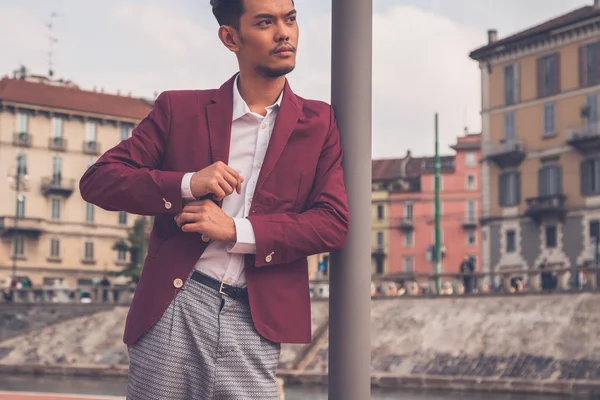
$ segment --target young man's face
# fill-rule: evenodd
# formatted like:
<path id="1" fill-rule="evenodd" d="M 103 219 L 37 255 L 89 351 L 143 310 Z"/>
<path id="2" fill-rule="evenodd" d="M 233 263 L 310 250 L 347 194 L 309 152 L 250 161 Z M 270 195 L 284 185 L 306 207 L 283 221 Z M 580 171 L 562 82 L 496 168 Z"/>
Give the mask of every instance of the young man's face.
<path id="1" fill-rule="evenodd" d="M 261 75 L 274 78 L 290 73 L 295 67 L 299 30 L 296 20 L 296 12 L 292 0 L 244 0 L 245 12 L 240 18 L 239 39 L 237 54 L 241 67 L 254 69 Z"/>

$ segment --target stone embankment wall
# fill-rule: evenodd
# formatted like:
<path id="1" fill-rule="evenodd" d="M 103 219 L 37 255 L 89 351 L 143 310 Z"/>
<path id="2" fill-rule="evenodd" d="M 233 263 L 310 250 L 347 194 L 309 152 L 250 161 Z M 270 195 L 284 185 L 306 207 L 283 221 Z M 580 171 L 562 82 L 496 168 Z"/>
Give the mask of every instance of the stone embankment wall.
<path id="1" fill-rule="evenodd" d="M 459 379 L 486 380 L 514 380 L 553 384 L 563 387 L 574 382 L 600 382 L 600 294 L 580 293 L 579 294 L 425 299 L 421 298 L 378 299 L 372 302 L 372 371 L 375 376 L 385 377 L 389 383 L 392 377 L 415 379 L 447 379 L 456 383 Z M 28 331 L 23 335 L 0 341 L 0 366 L 31 364 L 68 366 L 87 365 L 126 366 L 128 362 L 126 350 L 120 341 L 127 308 L 117 307 L 110 310 L 94 312 L 86 316 L 76 317 L 62 323 Z M 313 322 L 314 342 L 309 345 L 283 345 L 280 368 L 284 375 L 291 377 L 317 377 L 327 372 L 328 336 L 328 303 L 316 300 L 313 304 Z M 6 308 L 0 308 L 0 312 L 6 313 Z"/>

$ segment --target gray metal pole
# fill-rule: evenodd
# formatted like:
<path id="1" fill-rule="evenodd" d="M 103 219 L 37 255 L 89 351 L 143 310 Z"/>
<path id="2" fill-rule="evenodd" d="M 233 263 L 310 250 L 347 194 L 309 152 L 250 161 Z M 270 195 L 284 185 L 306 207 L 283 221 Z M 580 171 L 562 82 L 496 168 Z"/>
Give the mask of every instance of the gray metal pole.
<path id="1" fill-rule="evenodd" d="M 371 354 L 370 331 L 371 233 L 371 141 L 372 107 L 372 0 L 332 0 L 332 102 L 341 134 L 344 157 L 343 163 L 351 213 L 351 225 L 345 248 L 341 252 L 332 254 L 330 275 L 329 366 L 329 400 L 361 400 L 370 399 L 370 374 Z"/>

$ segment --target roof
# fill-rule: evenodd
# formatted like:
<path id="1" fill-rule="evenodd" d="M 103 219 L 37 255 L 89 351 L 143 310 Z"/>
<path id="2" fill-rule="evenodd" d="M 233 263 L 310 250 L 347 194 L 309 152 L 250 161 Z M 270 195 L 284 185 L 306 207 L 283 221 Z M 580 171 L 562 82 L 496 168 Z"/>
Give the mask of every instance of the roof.
<path id="1" fill-rule="evenodd" d="M 396 180 L 401 178 L 405 179 L 416 178 L 424 174 L 430 174 L 434 173 L 433 162 L 435 157 L 412 157 L 409 153 L 406 157 L 397 159 L 386 159 L 372 160 L 372 181 L 383 181 Z M 454 168 L 455 156 L 451 155 L 440 156 L 440 169 L 441 173 L 454 173 Z M 402 171 L 402 164 L 406 161 L 406 170 L 404 174 Z"/>
<path id="2" fill-rule="evenodd" d="M 479 150 L 481 147 L 481 133 L 474 134 L 476 133 L 470 133 L 462 137 L 457 137 L 457 143 L 451 146 L 450 147 L 456 151 L 473 150 Z"/>
<path id="3" fill-rule="evenodd" d="M 593 6 L 586 6 L 557 17 L 525 30 L 488 44 L 475 50 L 470 53 L 470 57 L 476 60 L 483 58 L 501 49 L 504 50 L 511 47 L 516 47 L 527 43 L 545 39 L 551 36 L 555 30 L 596 17 L 600 16 L 600 9 Z"/>
<path id="4" fill-rule="evenodd" d="M 4 78 L 0 82 L 0 103 L 9 102 L 69 110 L 75 112 L 81 112 L 136 119 L 142 119 L 148 115 L 152 106 L 144 99 L 82 90 L 75 86 L 58 86 L 53 84 L 33 82 L 25 80 Z"/>
<path id="5" fill-rule="evenodd" d="M 401 177 L 401 165 L 404 158 L 399 159 L 388 159 L 372 160 L 372 180 L 375 181 L 393 180 Z"/>
<path id="6" fill-rule="evenodd" d="M 406 178 L 414 178 L 426 174 L 430 174 L 434 173 L 434 157 L 421 157 L 417 158 L 411 158 L 408 163 L 406 169 Z M 445 156 L 440 156 L 440 173 L 453 173 L 455 169 L 454 167 L 455 163 L 455 155 L 449 155 Z"/>

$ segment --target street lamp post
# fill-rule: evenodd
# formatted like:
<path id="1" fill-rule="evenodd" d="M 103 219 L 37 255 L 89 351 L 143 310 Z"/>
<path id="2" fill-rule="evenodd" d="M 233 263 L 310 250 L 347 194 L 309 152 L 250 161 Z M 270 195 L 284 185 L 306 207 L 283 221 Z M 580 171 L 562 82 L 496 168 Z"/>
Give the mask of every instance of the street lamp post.
<path id="1" fill-rule="evenodd" d="M 26 190 L 26 183 L 28 179 L 27 171 L 26 170 L 25 155 L 20 152 L 17 156 L 17 163 L 14 174 L 9 174 L 8 178 L 9 184 L 14 185 L 16 196 L 15 213 L 14 217 L 13 236 L 13 246 L 12 269 L 12 277 L 16 279 L 17 267 L 18 247 L 20 238 L 19 225 L 19 218 L 21 217 L 20 206 L 22 203 L 24 207 L 25 196 L 20 192 Z"/>

